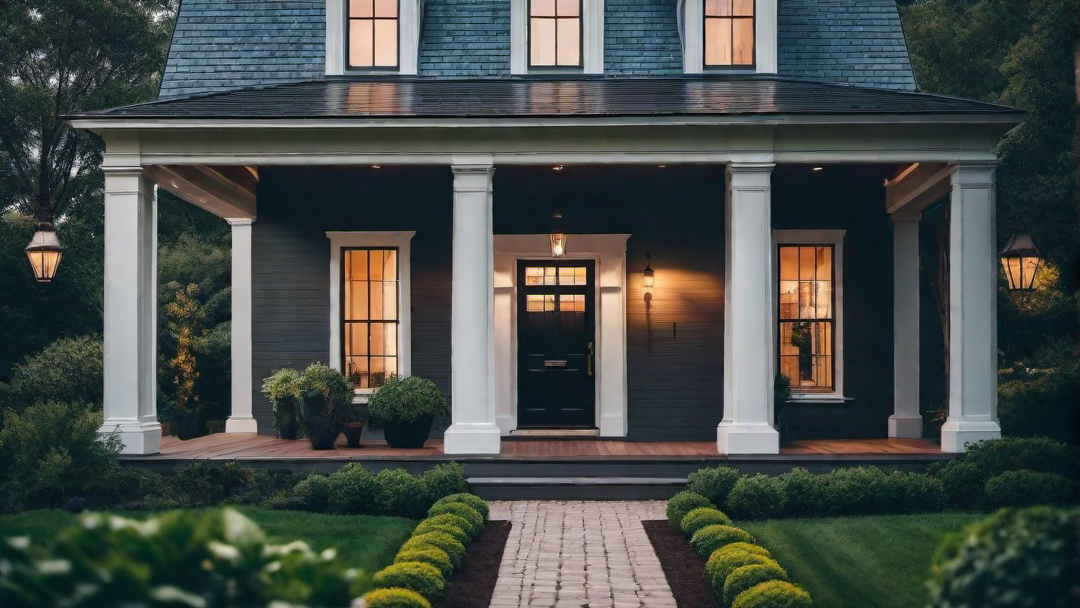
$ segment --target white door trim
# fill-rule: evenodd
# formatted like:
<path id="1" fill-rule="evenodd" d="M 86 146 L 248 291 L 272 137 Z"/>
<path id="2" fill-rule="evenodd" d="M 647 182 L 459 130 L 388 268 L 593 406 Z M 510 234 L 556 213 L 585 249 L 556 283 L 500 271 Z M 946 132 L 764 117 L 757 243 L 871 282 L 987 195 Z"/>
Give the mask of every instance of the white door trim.
<path id="1" fill-rule="evenodd" d="M 568 236 L 568 251 L 564 259 L 594 260 L 596 264 L 596 403 L 596 423 L 602 437 L 625 437 L 627 433 L 626 299 L 626 244 L 629 234 L 573 234 Z M 495 402 L 498 427 L 504 436 L 517 428 L 517 263 L 519 259 L 557 259 L 551 256 L 549 235 L 544 234 L 528 235 L 494 235 Z"/>

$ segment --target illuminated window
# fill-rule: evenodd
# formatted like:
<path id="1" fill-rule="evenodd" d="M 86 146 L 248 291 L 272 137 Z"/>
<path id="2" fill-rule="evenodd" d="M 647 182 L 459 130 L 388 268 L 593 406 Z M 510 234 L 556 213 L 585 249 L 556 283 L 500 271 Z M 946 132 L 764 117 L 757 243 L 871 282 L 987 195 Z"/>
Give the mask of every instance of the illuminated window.
<path id="1" fill-rule="evenodd" d="M 398 66 L 399 0 L 348 0 L 348 65 L 352 68 L 394 68 Z"/>
<path id="2" fill-rule="evenodd" d="M 529 67 L 582 67 L 582 0 L 529 0 Z"/>
<path id="3" fill-rule="evenodd" d="M 835 251 L 833 245 L 782 245 L 778 247 L 779 267 L 779 372 L 791 378 L 792 392 L 833 392 L 835 387 L 835 327 L 836 317 L 835 294 Z"/>
<path id="4" fill-rule="evenodd" d="M 343 300 L 342 317 L 344 370 L 351 383 L 358 389 L 378 388 L 388 376 L 399 372 L 398 328 L 400 317 L 398 308 L 399 274 L 399 251 L 395 248 L 344 249 Z"/>
<path id="5" fill-rule="evenodd" d="M 754 36 L 755 27 L 754 6 L 755 0 L 704 0 L 704 66 L 710 67 L 753 66 L 755 61 Z"/>

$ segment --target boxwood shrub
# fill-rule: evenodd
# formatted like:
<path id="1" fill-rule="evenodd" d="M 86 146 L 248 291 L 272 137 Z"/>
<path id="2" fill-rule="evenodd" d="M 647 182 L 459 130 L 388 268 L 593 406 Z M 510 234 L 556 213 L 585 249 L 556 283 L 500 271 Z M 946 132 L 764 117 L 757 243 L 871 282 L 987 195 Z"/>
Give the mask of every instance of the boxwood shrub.
<path id="1" fill-rule="evenodd" d="M 469 541 L 468 531 L 471 526 L 468 521 L 457 515 L 449 513 L 443 513 L 423 520 L 414 528 L 413 535 L 419 534 L 443 528 L 456 528 L 461 536 L 460 540 L 464 543 Z"/>
<path id="2" fill-rule="evenodd" d="M 440 600 L 443 594 L 446 583 L 439 569 L 430 564 L 422 562 L 397 562 L 376 573 L 373 580 L 376 587 L 383 588 L 400 588 L 409 589 L 418 593 L 430 602 L 436 602 Z"/>
<path id="3" fill-rule="evenodd" d="M 745 591 L 761 583 L 773 580 L 788 580 L 788 576 L 785 570 L 780 566 L 771 564 L 750 564 L 736 568 L 728 575 L 723 584 L 722 597 L 725 605 L 729 606 L 734 603 L 735 598 Z"/>
<path id="4" fill-rule="evenodd" d="M 448 578 L 452 572 L 454 567 L 445 551 L 433 545 L 420 548 L 414 548 L 400 551 L 395 558 L 395 563 L 406 562 L 421 562 L 429 564 L 437 568 L 440 572 L 444 579 Z"/>
<path id="5" fill-rule="evenodd" d="M 751 519 L 775 517 L 782 515 L 784 511 L 785 494 L 783 486 L 778 478 L 763 474 L 758 474 L 750 476 L 743 476 L 737 481 L 729 494 L 725 504 L 726 512 L 736 518 L 744 518 Z"/>
<path id="6" fill-rule="evenodd" d="M 755 543 L 754 537 L 744 530 L 729 525 L 710 525 L 701 529 L 691 537 L 690 544 L 698 555 L 705 559 L 718 549 L 730 543 L 740 542 Z"/>
<path id="7" fill-rule="evenodd" d="M 461 492 L 458 492 L 440 497 L 432 506 L 444 504 L 449 502 L 462 503 L 471 507 L 481 514 L 485 523 L 489 517 L 489 508 L 487 502 L 478 496 L 469 493 Z"/>
<path id="8" fill-rule="evenodd" d="M 721 466 L 703 468 L 690 474 L 687 479 L 686 490 L 702 495 L 717 505 L 724 504 L 730 491 L 740 477 L 740 472 L 732 467 Z"/>
<path id="9" fill-rule="evenodd" d="M 431 608 L 431 604 L 420 594 L 412 590 L 400 588 L 385 588 L 374 590 L 364 595 L 363 599 L 365 608 Z"/>
<path id="10" fill-rule="evenodd" d="M 681 523 L 683 518 L 691 511 L 696 508 L 705 507 L 716 508 L 716 505 L 711 502 L 705 497 L 695 492 L 687 491 L 681 491 L 674 495 L 666 504 L 666 515 L 671 525 L 677 529 L 681 529 Z"/>
<path id="11" fill-rule="evenodd" d="M 1039 505 L 1066 505 L 1072 493 L 1072 482 L 1058 474 L 1025 470 L 1006 471 L 989 479 L 984 486 L 987 499 L 992 507 L 1025 507 Z"/>
<path id="12" fill-rule="evenodd" d="M 758 584 L 739 594 L 732 603 L 732 608 L 811 608 L 812 604 L 809 594 L 801 588 L 789 582 L 780 580 L 773 580 Z"/>
<path id="13" fill-rule="evenodd" d="M 763 546 L 754 543 L 740 541 L 725 545 L 721 548 L 727 551 L 740 550 L 758 554 L 767 557 L 772 557 L 771 552 Z"/>
<path id="14" fill-rule="evenodd" d="M 442 504 L 432 506 L 428 512 L 428 517 L 433 517 L 443 514 L 449 514 L 460 518 L 467 522 L 467 527 L 465 531 L 471 539 L 475 538 L 483 529 L 484 525 L 484 517 L 475 509 L 466 504 L 457 502 L 447 502 Z"/>
<path id="15" fill-rule="evenodd" d="M 717 509 L 709 507 L 699 507 L 686 514 L 681 521 L 681 529 L 687 537 L 692 537 L 697 531 L 706 526 L 711 525 L 731 525 L 732 521 L 727 515 Z"/>
<path id="16" fill-rule="evenodd" d="M 710 556 L 705 565 L 705 575 L 711 587 L 718 597 L 723 597 L 723 587 L 728 576 L 737 568 L 753 564 L 766 564 L 779 566 L 772 558 L 763 556 L 759 554 L 743 550 L 726 550 L 722 548 L 716 551 Z"/>
<path id="17" fill-rule="evenodd" d="M 437 547 L 446 553 L 450 560 L 452 565 L 456 568 L 464 555 L 465 550 L 465 546 L 450 535 L 444 532 L 434 531 L 413 536 L 405 542 L 399 550 L 399 553 L 418 548 Z"/>

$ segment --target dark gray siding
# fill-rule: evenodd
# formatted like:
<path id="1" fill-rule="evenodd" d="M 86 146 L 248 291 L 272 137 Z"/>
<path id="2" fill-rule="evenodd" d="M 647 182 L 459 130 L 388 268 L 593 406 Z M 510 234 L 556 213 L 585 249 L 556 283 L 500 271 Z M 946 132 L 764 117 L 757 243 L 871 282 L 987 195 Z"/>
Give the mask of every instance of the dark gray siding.
<path id="1" fill-rule="evenodd" d="M 669 75 L 682 73 L 682 51 L 677 19 L 676 0 L 605 0 L 605 24 L 604 47 L 605 74 L 615 76 L 638 75 Z"/>
<path id="2" fill-rule="evenodd" d="M 425 4 L 418 61 L 418 73 L 422 76 L 463 77 L 489 77 L 510 76 L 510 2 L 506 0 L 428 0 Z"/>

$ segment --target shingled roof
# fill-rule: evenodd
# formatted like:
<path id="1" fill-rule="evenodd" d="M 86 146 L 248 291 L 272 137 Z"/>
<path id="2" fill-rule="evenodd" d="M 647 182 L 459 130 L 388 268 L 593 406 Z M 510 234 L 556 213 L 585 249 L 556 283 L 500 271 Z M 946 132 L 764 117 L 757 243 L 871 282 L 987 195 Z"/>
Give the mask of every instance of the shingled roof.
<path id="1" fill-rule="evenodd" d="M 315 79 L 325 74 L 325 0 L 181 0 L 160 94 L 164 98 Z M 914 90 L 915 86 L 895 0 L 778 0 L 778 67 L 779 75 L 882 88 Z M 419 60 L 419 75 L 432 78 L 509 78 L 509 0 L 426 0 Z M 612 77 L 673 75 L 682 72 L 681 47 L 676 16 L 677 0 L 606 0 L 605 5 L 605 76 Z"/>

